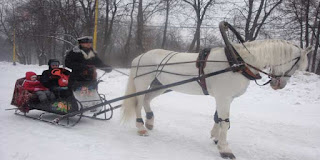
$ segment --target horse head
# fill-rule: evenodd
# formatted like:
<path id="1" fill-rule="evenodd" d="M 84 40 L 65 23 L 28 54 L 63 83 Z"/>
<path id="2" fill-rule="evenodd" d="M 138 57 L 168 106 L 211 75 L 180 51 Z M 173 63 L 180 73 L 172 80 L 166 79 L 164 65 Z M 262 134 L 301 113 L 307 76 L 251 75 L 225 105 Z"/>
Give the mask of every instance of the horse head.
<path id="1" fill-rule="evenodd" d="M 275 90 L 279 89 L 283 89 L 286 85 L 291 76 L 295 73 L 296 69 L 297 70 L 303 71 L 307 69 L 308 63 L 308 59 L 307 55 L 312 51 L 312 46 L 309 47 L 305 49 L 299 49 L 298 55 L 296 54 L 295 54 L 297 57 L 286 63 L 282 64 L 281 65 L 282 70 L 281 71 L 273 68 L 272 71 L 273 69 L 272 75 L 276 75 L 275 76 L 271 78 L 270 86 Z M 275 66 L 279 68 L 280 65 Z"/>

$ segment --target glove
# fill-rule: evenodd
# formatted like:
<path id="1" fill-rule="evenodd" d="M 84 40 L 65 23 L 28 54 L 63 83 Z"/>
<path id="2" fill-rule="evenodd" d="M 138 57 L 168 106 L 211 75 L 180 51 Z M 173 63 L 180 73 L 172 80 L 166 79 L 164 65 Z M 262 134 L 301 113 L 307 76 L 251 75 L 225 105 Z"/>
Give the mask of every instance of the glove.
<path id="1" fill-rule="evenodd" d="M 43 89 L 39 88 L 34 88 L 34 91 L 41 91 Z"/>
<path id="2" fill-rule="evenodd" d="M 108 73 L 110 73 L 112 71 L 112 67 L 110 66 L 102 68 L 100 68 L 100 69 Z"/>
<path id="3" fill-rule="evenodd" d="M 59 79 L 60 77 L 56 75 L 52 75 L 48 78 L 51 80 L 52 79 Z"/>
<path id="4" fill-rule="evenodd" d="M 34 88 L 34 91 L 45 91 L 49 89 L 46 88 Z"/>
<path id="5" fill-rule="evenodd" d="M 82 69 L 82 75 L 84 76 L 88 76 L 89 75 L 89 71 L 91 67 L 90 67 L 86 65 L 86 67 L 85 65 Z"/>

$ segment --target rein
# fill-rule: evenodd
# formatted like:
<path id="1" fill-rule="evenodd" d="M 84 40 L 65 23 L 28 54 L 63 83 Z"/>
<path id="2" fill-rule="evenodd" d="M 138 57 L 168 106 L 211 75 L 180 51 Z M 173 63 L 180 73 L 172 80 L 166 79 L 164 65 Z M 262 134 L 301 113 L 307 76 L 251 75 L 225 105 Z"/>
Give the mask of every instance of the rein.
<path id="1" fill-rule="evenodd" d="M 162 64 L 152 65 L 154 64 L 146 65 L 130 66 L 131 68 L 146 67 L 153 67 L 158 66 L 171 65 L 186 64 L 190 63 L 203 62 L 221 62 L 226 63 L 230 61 L 222 61 L 206 60 L 200 60 L 198 61 L 186 61 L 182 62 L 168 63 Z"/>
<path id="2" fill-rule="evenodd" d="M 292 76 L 287 74 L 294 68 L 299 61 L 300 59 L 300 57 L 297 57 L 293 59 L 292 60 L 282 64 L 277 65 L 275 66 L 280 66 L 291 62 L 295 60 L 296 60 L 295 62 L 290 69 L 286 71 L 283 75 L 276 75 L 262 71 L 262 70 L 251 65 L 247 63 L 244 64 L 246 65 L 253 69 L 266 75 L 267 75 L 272 78 L 286 77 L 290 77 Z"/>
<path id="3" fill-rule="evenodd" d="M 173 52 L 169 53 L 160 63 L 160 67 L 159 65 L 157 68 L 158 71 L 161 66 L 160 72 L 157 72 L 156 78 L 161 74 L 163 70 L 166 65 L 165 64 L 167 64 L 171 58 L 175 56 L 175 55 L 179 53 L 180 52 Z M 169 57 L 164 64 L 164 65 L 161 65 L 162 63 L 167 57 Z"/>
<path id="4" fill-rule="evenodd" d="M 134 78 L 142 77 L 143 76 L 153 73 L 157 73 L 156 77 L 158 77 L 161 73 L 165 73 L 174 75 L 183 76 L 199 76 L 197 75 L 189 75 L 177 73 L 165 71 L 163 70 L 166 65 L 177 65 L 181 64 L 196 63 L 201 62 L 205 63 L 209 62 L 213 63 L 214 62 L 226 63 L 229 61 L 223 61 L 205 60 L 187 61 L 182 62 L 168 63 L 171 58 L 175 56 L 175 55 L 179 53 L 180 52 L 170 52 L 169 54 L 164 57 L 160 63 L 161 64 L 152 65 L 154 64 L 143 65 L 139 65 L 141 60 L 142 56 L 140 58 L 137 66 L 131 66 L 131 68 L 137 68 L 136 75 Z M 138 69 L 141 67 L 157 67 L 157 69 L 149 72 L 138 75 Z M 169 57 L 168 59 L 166 58 Z"/>

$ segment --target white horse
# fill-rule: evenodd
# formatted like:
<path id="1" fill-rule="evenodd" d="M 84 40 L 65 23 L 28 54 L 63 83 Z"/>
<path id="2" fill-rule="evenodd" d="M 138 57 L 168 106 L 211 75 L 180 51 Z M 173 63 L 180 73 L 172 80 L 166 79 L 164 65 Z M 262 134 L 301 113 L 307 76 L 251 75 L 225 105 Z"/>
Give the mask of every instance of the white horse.
<path id="1" fill-rule="evenodd" d="M 139 66 L 150 65 L 147 67 L 132 67 L 127 86 L 126 95 L 145 90 L 161 85 L 164 85 L 191 78 L 198 75 L 198 69 L 194 63 L 182 63 L 174 65 L 159 65 L 159 64 L 184 62 L 189 61 L 196 61 L 198 54 L 194 53 L 180 53 L 159 49 L 155 49 L 147 52 L 135 58 L 132 63 L 132 66 Z M 260 69 L 270 68 L 270 73 L 277 76 L 277 78 L 273 78 L 270 84 L 273 89 L 280 89 L 284 88 L 291 75 L 297 70 L 305 70 L 308 64 L 307 55 L 311 50 L 311 47 L 304 50 L 295 45 L 283 40 L 260 40 L 262 41 L 245 42 L 246 50 L 241 44 L 235 44 L 234 47 L 238 52 L 245 62 Z M 236 159 L 228 145 L 227 140 L 227 132 L 230 124 L 229 120 L 230 110 L 230 105 L 234 98 L 244 94 L 249 84 L 249 80 L 240 73 L 231 71 L 207 78 L 206 81 L 209 95 L 215 97 L 216 101 L 216 109 L 218 117 L 221 121 L 215 122 L 211 131 L 211 136 L 217 144 L 220 154 L 224 158 Z M 139 135 L 148 135 L 147 129 L 153 129 L 154 120 L 154 116 L 150 106 L 150 101 L 168 89 L 163 89 L 143 95 L 123 100 L 123 119 L 127 120 L 132 117 L 136 116 L 136 125 Z M 197 82 L 192 82 L 170 88 L 172 90 L 179 92 L 196 95 L 203 95 L 202 89 Z M 211 49 L 208 61 L 228 61 L 223 48 Z M 218 62 L 211 63 L 207 62 L 204 72 L 209 73 L 221 70 L 230 67 L 228 63 Z M 146 113 L 145 127 L 141 112 L 142 105 Z M 255 69 L 249 68 L 254 73 L 258 73 Z"/>

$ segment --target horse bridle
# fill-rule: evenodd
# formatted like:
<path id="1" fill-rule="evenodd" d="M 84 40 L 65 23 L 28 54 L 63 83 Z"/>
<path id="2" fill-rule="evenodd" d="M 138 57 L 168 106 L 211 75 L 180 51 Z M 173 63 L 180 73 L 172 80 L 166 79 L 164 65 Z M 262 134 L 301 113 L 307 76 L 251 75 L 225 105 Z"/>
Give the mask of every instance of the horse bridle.
<path id="1" fill-rule="evenodd" d="M 283 75 L 277 75 L 270 73 L 265 72 L 260 69 L 253 66 L 247 63 L 245 64 L 247 65 L 251 68 L 255 69 L 257 71 L 269 76 L 271 78 L 287 77 L 291 77 L 293 75 L 289 75 L 289 74 L 295 66 L 296 66 L 300 59 L 300 55 L 299 57 L 297 57 L 285 63 L 277 65 L 275 66 L 280 66 L 293 61 L 296 60 L 295 62 L 290 69 L 286 71 Z"/>
<path id="2" fill-rule="evenodd" d="M 290 77 L 293 76 L 288 74 L 292 71 L 292 70 L 298 63 L 300 59 L 300 55 L 299 57 L 297 57 L 289 61 L 282 64 L 277 65 L 275 66 L 280 66 L 291 62 L 295 60 L 296 60 L 295 62 L 290 69 L 286 71 L 283 75 L 278 75 L 270 74 L 269 72 L 268 76 L 270 76 L 272 78 L 286 77 Z"/>
<path id="3" fill-rule="evenodd" d="M 275 66 L 280 66 L 291 62 L 295 60 L 296 60 L 294 64 L 292 65 L 290 69 L 289 69 L 282 75 L 277 75 L 270 73 L 265 72 L 260 69 L 253 66 L 247 63 L 244 64 L 246 65 L 253 69 L 266 75 L 271 79 L 262 85 L 258 84 L 257 81 L 255 81 L 257 85 L 262 86 L 269 84 L 272 80 L 273 79 L 277 79 L 275 80 L 280 81 L 280 78 L 283 77 L 289 77 L 289 78 L 293 75 L 289 75 L 289 74 L 292 70 L 298 63 L 301 58 L 300 56 L 298 57 L 297 57 L 287 62 L 277 65 Z"/>

